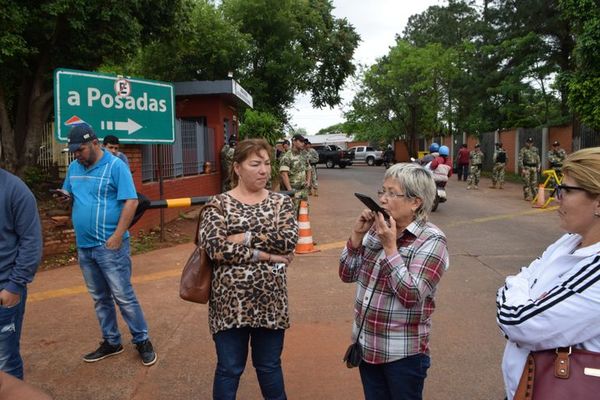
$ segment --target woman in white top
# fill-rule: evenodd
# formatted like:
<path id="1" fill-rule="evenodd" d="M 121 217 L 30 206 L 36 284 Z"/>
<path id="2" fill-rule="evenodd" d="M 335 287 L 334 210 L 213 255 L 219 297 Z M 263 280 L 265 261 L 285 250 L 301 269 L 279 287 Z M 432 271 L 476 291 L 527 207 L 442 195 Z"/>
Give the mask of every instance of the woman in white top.
<path id="1" fill-rule="evenodd" d="M 517 275 L 508 277 L 503 287 L 499 289 L 497 299 L 497 322 L 508 340 L 505 350 L 502 365 L 505 387 L 508 400 L 513 399 L 529 352 L 571 346 L 582 348 L 593 351 L 600 351 L 600 146 L 581 150 L 569 155 L 564 164 L 562 184 L 557 186 L 556 194 L 559 204 L 560 225 L 567 233 L 547 248 L 545 252 Z"/>

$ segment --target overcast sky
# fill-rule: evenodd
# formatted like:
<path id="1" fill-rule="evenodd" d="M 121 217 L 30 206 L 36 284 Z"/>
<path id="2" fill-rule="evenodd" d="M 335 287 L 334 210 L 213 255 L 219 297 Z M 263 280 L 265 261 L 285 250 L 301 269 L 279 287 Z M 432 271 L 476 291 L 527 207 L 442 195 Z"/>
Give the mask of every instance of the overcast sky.
<path id="1" fill-rule="evenodd" d="M 378 58 L 388 53 L 389 47 L 393 45 L 396 34 L 401 34 L 410 16 L 422 12 L 432 5 L 445 5 L 446 1 L 438 0 L 333 0 L 334 8 L 333 13 L 336 17 L 345 18 L 352 24 L 361 37 L 361 41 L 354 54 L 354 62 L 368 65 L 372 65 Z M 310 135 L 315 134 L 321 129 L 344 121 L 343 110 L 353 97 L 353 90 L 349 79 L 343 94 L 343 104 L 333 109 L 315 109 L 310 105 L 310 96 L 299 97 L 290 113 L 292 115 L 291 124 L 297 128 L 305 128 Z"/>

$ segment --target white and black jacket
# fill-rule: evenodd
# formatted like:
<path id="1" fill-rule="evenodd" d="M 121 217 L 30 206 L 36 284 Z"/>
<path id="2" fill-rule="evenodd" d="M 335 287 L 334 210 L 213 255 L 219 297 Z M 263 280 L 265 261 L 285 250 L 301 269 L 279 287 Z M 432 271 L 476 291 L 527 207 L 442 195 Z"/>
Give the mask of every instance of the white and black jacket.
<path id="1" fill-rule="evenodd" d="M 509 400 L 513 398 L 529 352 L 533 350 L 542 350 L 572 345 L 592 351 L 600 351 L 600 242 L 584 248 L 577 249 L 582 237 L 576 234 L 566 234 L 549 246 L 543 254 L 517 275 L 507 277 L 504 286 L 497 291 L 497 322 L 508 340 L 505 350 L 502 365 L 506 392 Z"/>

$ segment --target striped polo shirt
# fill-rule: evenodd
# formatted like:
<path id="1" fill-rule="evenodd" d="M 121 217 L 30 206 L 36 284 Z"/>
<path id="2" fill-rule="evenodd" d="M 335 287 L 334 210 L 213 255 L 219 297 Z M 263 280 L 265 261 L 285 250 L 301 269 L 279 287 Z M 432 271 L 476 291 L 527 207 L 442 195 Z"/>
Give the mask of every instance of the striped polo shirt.
<path id="1" fill-rule="evenodd" d="M 138 199 L 130 170 L 124 162 L 107 151 L 103 151 L 103 156 L 97 163 L 90 168 L 86 168 L 76 160 L 69 165 L 67 175 L 62 187 L 73 196 L 72 220 L 75 231 L 77 246 L 81 248 L 88 248 L 103 245 L 116 229 L 125 201 L 129 199 Z M 123 238 L 130 237 L 127 231 Z"/>

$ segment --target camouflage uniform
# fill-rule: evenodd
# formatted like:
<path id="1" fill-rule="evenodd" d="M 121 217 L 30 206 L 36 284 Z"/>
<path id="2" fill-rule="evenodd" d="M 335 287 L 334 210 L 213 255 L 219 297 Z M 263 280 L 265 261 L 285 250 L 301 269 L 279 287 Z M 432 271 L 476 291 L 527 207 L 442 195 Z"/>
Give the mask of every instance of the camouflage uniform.
<path id="1" fill-rule="evenodd" d="M 532 200 L 536 193 L 538 180 L 537 175 L 539 171 L 540 163 L 540 156 L 537 148 L 533 146 L 529 148 L 526 146 L 519 151 L 518 165 L 521 170 L 521 174 L 523 179 L 523 192 L 525 200 L 530 201 Z"/>
<path id="2" fill-rule="evenodd" d="M 469 156 L 470 160 L 470 172 L 467 183 L 467 189 L 471 189 L 472 184 L 477 190 L 479 182 L 484 155 L 479 148 L 475 148 L 477 149 L 471 151 Z"/>
<path id="3" fill-rule="evenodd" d="M 222 149 L 220 154 L 222 171 L 222 193 L 232 189 L 231 172 L 235 147 L 230 146 L 225 144 Z"/>
<path id="4" fill-rule="evenodd" d="M 505 179 L 505 168 L 507 159 L 506 151 L 500 147 L 495 150 L 493 158 L 494 164 L 492 171 L 492 188 L 495 188 L 498 183 L 501 190 Z"/>
<path id="5" fill-rule="evenodd" d="M 550 168 L 554 170 L 559 179 L 562 175 L 562 169 L 563 163 L 567 155 L 566 151 L 560 147 L 558 150 L 551 149 L 553 150 L 548 151 L 547 156 L 550 166 Z"/>
<path id="6" fill-rule="evenodd" d="M 309 190 L 310 194 L 315 195 L 313 196 L 318 196 L 318 188 L 317 175 L 316 166 L 319 160 L 319 155 L 317 151 L 313 148 L 309 148 L 304 150 L 306 157 L 310 165 L 312 173 L 311 176 L 311 182 Z"/>
<path id="7" fill-rule="evenodd" d="M 307 174 L 310 168 L 310 165 L 303 151 L 299 152 L 289 150 L 282 155 L 279 161 L 280 165 L 279 172 L 287 172 L 291 188 L 296 191 L 294 198 L 294 204 L 296 209 L 296 213 L 298 214 L 300 202 L 302 200 L 308 201 L 308 186 L 306 180 Z"/>

